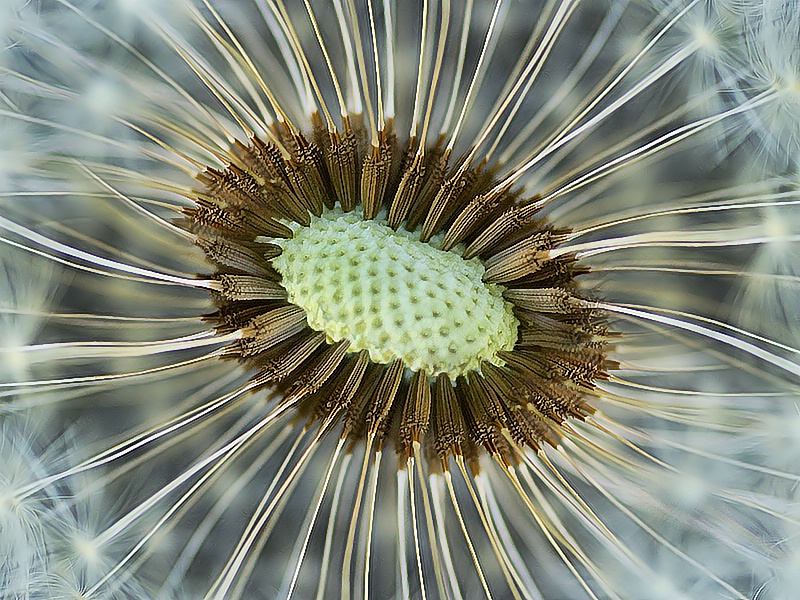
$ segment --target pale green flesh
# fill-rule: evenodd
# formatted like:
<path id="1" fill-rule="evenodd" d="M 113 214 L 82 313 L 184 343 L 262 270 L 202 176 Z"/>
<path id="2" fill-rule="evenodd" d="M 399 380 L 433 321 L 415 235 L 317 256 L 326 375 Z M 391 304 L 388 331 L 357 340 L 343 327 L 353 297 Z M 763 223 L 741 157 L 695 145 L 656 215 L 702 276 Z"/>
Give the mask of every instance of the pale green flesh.
<path id="1" fill-rule="evenodd" d="M 333 208 L 314 218 L 308 228 L 293 223 L 294 239 L 275 240 L 284 250 L 272 263 L 280 274 L 290 302 L 304 308 L 310 328 L 326 333 L 329 342 L 350 341 L 349 353 L 367 349 L 372 361 L 383 364 L 399 357 L 411 371 L 423 370 L 430 375 L 446 373 L 452 378 L 478 369 L 482 361 L 503 364 L 496 352 L 512 349 L 516 341 L 518 323 L 508 302 L 503 299 L 501 286 L 482 283 L 484 268 L 479 259 L 463 260 L 455 251 L 443 252 L 436 247 L 436 241 L 421 243 L 417 234 L 402 229 L 395 232 L 381 220 L 364 221 L 359 211 L 348 213 Z"/>

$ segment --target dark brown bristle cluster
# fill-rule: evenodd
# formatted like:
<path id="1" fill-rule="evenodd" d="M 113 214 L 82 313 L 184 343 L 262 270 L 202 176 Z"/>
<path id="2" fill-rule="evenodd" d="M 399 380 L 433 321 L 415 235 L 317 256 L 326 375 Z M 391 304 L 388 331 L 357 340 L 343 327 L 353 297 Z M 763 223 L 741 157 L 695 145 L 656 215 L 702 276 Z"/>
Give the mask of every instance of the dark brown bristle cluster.
<path id="1" fill-rule="evenodd" d="M 328 131 L 316 117 L 310 137 L 284 126 L 275 126 L 269 143 L 257 138 L 232 146 L 227 169 L 208 169 L 197 177 L 203 186 L 197 193 L 197 206 L 187 212 L 190 226 L 215 270 L 214 300 L 218 310 L 211 318 L 220 331 L 241 331 L 241 337 L 226 352 L 255 371 L 254 384 L 279 387 L 283 401 L 326 428 L 339 427 L 342 435 L 354 443 L 366 439 L 379 446 L 393 440 L 402 460 L 414 455 L 418 446 L 445 466 L 452 455 L 464 456 L 472 463 L 484 450 L 511 465 L 520 448 L 558 443 L 560 423 L 569 418 L 582 419 L 593 411 L 585 399 L 613 365 L 606 358 L 609 336 L 602 312 L 580 292 L 573 278 L 585 271 L 568 255 L 551 256 L 551 251 L 564 241 L 568 232 L 551 227 L 538 217 L 535 199 L 524 200 L 505 186 L 497 186 L 493 170 L 452 160 L 442 143 L 421 149 L 412 137 L 401 147 L 389 123 L 371 145 L 359 119 L 350 116 L 339 131 Z M 401 227 L 425 244 L 436 238 L 440 251 L 458 251 L 464 260 L 478 258 L 485 269 L 483 282 L 501 287 L 518 323 L 516 344 L 469 372 L 453 375 L 411 369 L 399 359 L 376 363 L 365 349 L 352 349 L 350 340 L 331 340 L 324 332 L 311 329 L 304 309 L 290 302 L 273 261 L 282 254 L 281 240 L 291 239 L 298 227 L 308 227 L 313 217 L 335 207 L 362 215 L 363 220 L 380 220 L 397 232 Z"/>

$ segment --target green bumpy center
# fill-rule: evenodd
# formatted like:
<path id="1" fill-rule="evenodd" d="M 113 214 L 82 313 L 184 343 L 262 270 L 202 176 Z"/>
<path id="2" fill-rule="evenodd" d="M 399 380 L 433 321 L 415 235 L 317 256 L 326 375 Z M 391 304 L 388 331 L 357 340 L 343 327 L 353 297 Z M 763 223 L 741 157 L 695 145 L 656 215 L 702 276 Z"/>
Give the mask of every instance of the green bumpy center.
<path id="1" fill-rule="evenodd" d="M 312 329 L 326 333 L 329 342 L 350 341 L 349 352 L 367 350 L 372 361 L 384 364 L 399 358 L 412 371 L 424 370 L 431 375 L 446 373 L 452 378 L 479 369 L 482 360 L 501 365 L 497 351 L 513 349 L 516 341 L 518 323 L 508 302 L 503 299 L 501 285 L 483 283 L 484 265 L 477 259 L 465 260 L 456 252 L 438 250 L 438 239 L 427 243 L 419 241 L 417 234 L 402 229 L 395 231 L 379 220 L 364 220 L 359 211 L 345 213 L 338 209 L 327 210 L 306 227 L 292 223 L 293 239 L 274 240 L 282 247 L 282 253 L 272 264 L 280 274 L 290 302 L 302 308 Z"/>

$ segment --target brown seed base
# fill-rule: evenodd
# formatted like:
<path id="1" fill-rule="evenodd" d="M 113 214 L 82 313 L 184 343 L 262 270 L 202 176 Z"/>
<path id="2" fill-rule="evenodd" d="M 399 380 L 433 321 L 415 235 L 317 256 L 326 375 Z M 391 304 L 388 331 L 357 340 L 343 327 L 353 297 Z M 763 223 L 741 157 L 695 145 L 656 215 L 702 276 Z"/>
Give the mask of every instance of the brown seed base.
<path id="1" fill-rule="evenodd" d="M 187 223 L 216 270 L 215 314 L 210 317 L 220 331 L 242 330 L 242 338 L 227 348 L 228 355 L 257 371 L 252 381 L 258 386 L 278 386 L 283 402 L 296 406 L 299 413 L 326 428 L 341 427 L 341 435 L 354 443 L 367 439 L 381 447 L 388 439 L 394 441 L 402 462 L 413 456 L 417 443 L 445 469 L 451 455 L 463 456 L 477 470 L 477 459 L 484 450 L 507 464 L 516 463 L 518 448 L 558 444 L 558 425 L 568 418 L 582 419 L 594 410 L 585 400 L 614 363 L 606 359 L 609 337 L 604 314 L 580 293 L 573 278 L 585 271 L 569 255 L 551 259 L 550 252 L 569 232 L 555 229 L 536 217 L 535 199 L 522 200 L 507 188 L 496 188 L 493 170 L 452 160 L 440 142 L 419 152 L 414 138 L 400 147 L 390 122 L 380 133 L 378 145 L 369 144 L 359 118 L 346 118 L 341 131 L 329 132 L 315 116 L 311 139 L 288 127 L 275 126 L 271 143 L 254 137 L 247 144 L 236 142 L 229 155 L 230 164 L 225 170 L 208 169 L 197 177 L 204 187 L 196 193 L 196 207 L 187 211 Z M 257 242 L 258 237 L 288 238 L 293 234 L 286 220 L 308 225 L 310 212 L 316 215 L 338 202 L 347 212 L 361 205 L 368 220 L 385 209 L 390 227 L 419 231 L 422 242 L 444 232 L 443 251 L 463 243 L 465 258 L 480 257 L 486 268 L 484 281 L 503 285 L 520 323 L 515 349 L 499 354 L 504 366 L 483 363 L 480 370 L 452 381 L 444 374 L 432 379 L 424 372 L 411 373 L 400 361 L 374 365 L 365 351 L 349 354 L 347 341 L 330 345 L 323 334 L 309 329 L 302 309 L 290 304 L 270 261 L 281 253 L 279 245 Z"/>

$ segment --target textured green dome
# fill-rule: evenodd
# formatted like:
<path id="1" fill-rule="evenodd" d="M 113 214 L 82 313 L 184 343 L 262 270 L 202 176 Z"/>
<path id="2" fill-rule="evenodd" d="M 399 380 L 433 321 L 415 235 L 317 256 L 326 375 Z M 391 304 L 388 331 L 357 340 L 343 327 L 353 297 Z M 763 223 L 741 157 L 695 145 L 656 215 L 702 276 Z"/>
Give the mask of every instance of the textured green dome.
<path id="1" fill-rule="evenodd" d="M 444 252 L 437 248 L 437 239 L 427 243 L 419 241 L 417 234 L 401 229 L 395 231 L 380 220 L 364 220 L 359 211 L 348 213 L 333 208 L 314 218 L 308 227 L 292 224 L 294 238 L 277 240 L 284 252 L 272 262 L 280 274 L 290 302 L 303 308 L 311 329 L 325 332 L 330 342 L 349 340 L 349 351 L 368 350 L 372 362 L 387 363 L 398 357 L 412 371 L 424 370 L 431 375 L 446 373 L 452 377 L 478 369 L 482 360 L 501 364 L 496 352 L 513 349 L 516 341 L 518 324 L 510 304 L 503 299 L 501 285 L 483 283 L 484 267 L 478 259 L 465 260 L 455 251 Z"/>

